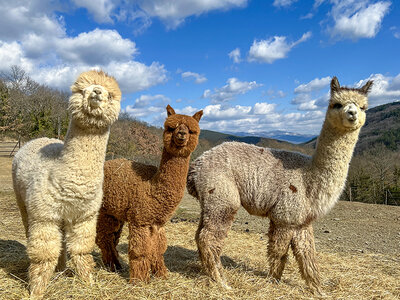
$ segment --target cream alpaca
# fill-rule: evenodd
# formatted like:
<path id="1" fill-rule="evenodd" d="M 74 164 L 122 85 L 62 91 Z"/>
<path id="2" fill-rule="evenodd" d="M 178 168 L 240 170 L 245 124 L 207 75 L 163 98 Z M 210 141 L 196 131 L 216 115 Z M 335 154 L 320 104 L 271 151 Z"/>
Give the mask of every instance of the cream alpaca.
<path id="1" fill-rule="evenodd" d="M 307 283 L 318 290 L 320 286 L 319 272 L 316 260 L 312 222 L 329 211 L 339 198 L 345 183 L 352 154 L 361 128 L 365 122 L 365 110 L 367 106 L 367 94 L 373 82 L 369 81 L 360 89 L 341 88 L 336 77 L 331 80 L 331 97 L 324 124 L 319 137 L 315 154 L 311 157 L 299 153 L 259 147 L 242 143 L 225 143 L 216 147 L 205 153 L 191 164 L 187 184 L 189 192 L 199 199 L 202 209 L 199 227 L 196 234 L 196 240 L 203 265 L 209 275 L 216 281 L 225 286 L 226 282 L 222 274 L 222 268 L 220 257 L 224 240 L 231 225 L 235 214 L 241 205 L 252 215 L 270 217 L 268 253 L 270 265 L 270 275 L 277 280 L 281 279 L 290 245 L 298 263 L 301 274 Z"/>
<path id="2" fill-rule="evenodd" d="M 69 110 L 72 117 L 64 143 L 55 139 L 42 138 L 31 141 L 18 151 L 13 161 L 13 183 L 18 205 L 20 209 L 28 240 L 27 249 L 30 260 L 29 274 L 31 298 L 42 296 L 58 262 L 58 270 L 65 268 L 67 250 L 70 254 L 73 265 L 78 275 L 85 281 L 91 281 L 91 271 L 94 265 L 91 253 L 94 246 L 97 215 L 101 205 L 104 161 L 110 126 L 117 119 L 120 109 L 121 92 L 115 79 L 100 71 L 89 71 L 81 74 L 71 88 L 73 93 L 69 101 Z"/>

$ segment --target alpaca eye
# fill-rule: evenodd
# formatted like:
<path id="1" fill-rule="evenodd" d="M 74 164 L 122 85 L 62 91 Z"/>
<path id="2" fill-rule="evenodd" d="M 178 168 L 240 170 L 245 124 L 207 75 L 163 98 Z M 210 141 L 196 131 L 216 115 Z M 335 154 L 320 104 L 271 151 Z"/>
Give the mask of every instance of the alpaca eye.
<path id="1" fill-rule="evenodd" d="M 361 107 L 361 110 L 365 111 L 367 108 L 367 106 L 365 105 Z"/>
<path id="2" fill-rule="evenodd" d="M 189 134 L 193 134 L 194 132 L 190 130 L 189 129 Z"/>
<path id="3" fill-rule="evenodd" d="M 170 132 L 176 131 L 175 130 L 175 128 L 171 127 L 169 127 L 166 129 Z"/>
<path id="4" fill-rule="evenodd" d="M 112 98 L 111 94 L 108 94 L 108 100 L 112 100 Z"/>
<path id="5" fill-rule="evenodd" d="M 338 109 L 342 108 L 343 105 L 339 103 L 335 103 L 333 106 L 334 109 Z"/>

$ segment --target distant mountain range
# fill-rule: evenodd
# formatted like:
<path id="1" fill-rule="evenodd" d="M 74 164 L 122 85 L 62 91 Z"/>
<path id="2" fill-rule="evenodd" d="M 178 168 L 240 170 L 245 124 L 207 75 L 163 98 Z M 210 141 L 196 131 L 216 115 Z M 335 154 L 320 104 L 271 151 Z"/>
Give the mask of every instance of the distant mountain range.
<path id="1" fill-rule="evenodd" d="M 355 152 L 360 153 L 373 147 L 379 144 L 383 144 L 389 149 L 395 151 L 400 150 L 400 102 L 394 102 L 375 107 L 367 110 L 366 123 L 360 133 L 359 141 L 356 146 Z M 316 146 L 317 136 L 311 135 L 301 135 L 280 131 L 257 133 L 258 136 L 243 132 L 227 133 L 223 133 L 206 130 L 201 130 L 200 139 L 207 140 L 210 147 L 214 146 L 225 141 L 236 141 L 249 143 L 264 147 L 279 148 L 303 152 L 308 154 L 312 153 L 312 149 Z"/>
<path id="2" fill-rule="evenodd" d="M 278 130 L 274 131 L 264 132 L 251 133 L 243 132 L 225 132 L 228 134 L 234 135 L 242 137 L 250 137 L 254 136 L 273 139 L 290 142 L 291 143 L 298 144 L 306 142 L 316 137 L 316 135 L 309 135 L 305 134 L 305 135 L 289 132 Z"/>

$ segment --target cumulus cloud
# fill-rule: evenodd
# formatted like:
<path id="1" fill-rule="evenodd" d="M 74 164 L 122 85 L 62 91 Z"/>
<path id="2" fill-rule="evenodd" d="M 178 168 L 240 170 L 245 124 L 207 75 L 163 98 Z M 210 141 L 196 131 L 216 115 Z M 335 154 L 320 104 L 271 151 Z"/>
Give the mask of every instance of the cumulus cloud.
<path id="1" fill-rule="evenodd" d="M 130 114 L 132 117 L 146 119 L 152 118 L 161 119 L 165 112 L 165 107 L 170 101 L 170 99 L 163 95 L 160 94 L 156 95 L 142 95 L 136 99 L 134 104 L 126 107 L 124 111 Z M 157 124 L 160 125 L 162 124 Z"/>
<path id="2" fill-rule="evenodd" d="M 372 38 L 376 36 L 380 29 L 383 19 L 388 12 L 392 2 L 386 1 L 381 1 L 371 4 L 368 0 L 360 1 L 339 1 L 335 0 L 334 3 L 331 14 L 333 18 L 334 25 L 328 29 L 332 37 L 338 39 L 348 39 L 357 40 L 361 38 Z"/>
<path id="3" fill-rule="evenodd" d="M 368 80 L 373 80 L 374 82 L 369 95 L 369 107 L 372 107 L 383 104 L 396 101 L 400 101 L 400 73 L 394 77 L 390 76 L 386 76 L 382 74 L 372 74 L 367 78 L 356 83 L 355 86 L 360 87 L 364 85 Z"/>
<path id="4" fill-rule="evenodd" d="M 183 79 L 187 79 L 194 78 L 195 82 L 195 83 L 199 84 L 203 83 L 207 81 L 207 79 L 204 75 L 200 75 L 200 74 L 194 72 L 186 71 L 181 73 L 181 76 Z"/>
<path id="5" fill-rule="evenodd" d="M 241 55 L 240 50 L 241 49 L 237 48 L 233 50 L 227 55 L 233 60 L 234 63 L 240 63 L 241 59 Z"/>
<path id="6" fill-rule="evenodd" d="M 135 43 L 128 39 L 123 39 L 117 31 L 113 30 L 106 30 L 96 29 L 89 32 L 84 32 L 73 38 L 67 37 L 57 40 L 55 44 L 56 50 L 58 54 L 63 61 L 72 63 L 97 64 L 105 65 L 113 61 L 129 61 L 137 51 Z"/>
<path id="7" fill-rule="evenodd" d="M 330 84 L 331 78 L 330 76 L 326 76 L 328 77 L 320 78 L 316 78 L 305 84 L 302 84 L 295 88 L 294 92 L 297 93 L 309 93 L 311 92 L 320 90 L 325 88 Z"/>
<path id="8" fill-rule="evenodd" d="M 299 0 L 274 0 L 273 5 L 273 6 L 278 7 L 288 7 L 292 5 L 294 3 L 298 1 Z"/>
<path id="9" fill-rule="evenodd" d="M 177 0 L 173 1 L 155 0 L 140 0 L 136 2 L 148 16 L 160 18 L 168 28 L 173 29 L 180 25 L 187 17 L 195 15 L 197 16 L 214 10 L 227 10 L 239 7 L 246 7 L 248 0 L 215 0 L 211 1 L 207 0 Z"/>
<path id="10" fill-rule="evenodd" d="M 95 1 L 91 0 L 72 0 L 77 7 L 81 7 L 86 8 L 88 12 L 92 15 L 95 21 L 99 23 L 108 23 L 112 22 L 111 15 L 114 8 L 114 6 L 113 1 L 109 0 L 99 0 Z"/>
<path id="11" fill-rule="evenodd" d="M 8 1 L 2 0 L 0 3 L 0 40 L 8 42 L 22 39 L 26 36 L 33 33 L 37 35 L 50 37 L 51 36 L 61 36 L 65 31 L 62 19 L 59 18 L 52 12 L 56 9 L 61 7 L 58 1 L 43 0 L 19 1 Z"/>
<path id="12" fill-rule="evenodd" d="M 53 11 L 61 4 L 56 1 L 33 1 L 1 1 L 0 14 L 5 17 L 0 19 L 0 58 L 2 62 L 0 66 L 0 71 L 8 71 L 12 65 L 17 65 L 23 68 L 34 80 L 62 90 L 68 90 L 70 85 L 79 73 L 85 70 L 96 68 L 100 68 L 111 74 L 118 80 L 123 93 L 128 93 L 143 90 L 167 80 L 165 67 L 161 64 L 154 62 L 149 65 L 133 60 L 138 52 L 135 43 L 129 39 L 122 38 L 118 31 L 97 29 L 87 32 L 83 32 L 74 37 L 68 36 L 63 24 L 63 20 L 52 15 Z M 106 5 L 108 1 L 102 1 L 102 5 Z M 9 36 L 8 29 L 14 36 Z M 10 37 L 11 41 L 7 41 Z"/>
<path id="13" fill-rule="evenodd" d="M 33 69 L 33 63 L 28 59 L 24 57 L 24 54 L 20 44 L 14 41 L 15 42 L 8 43 L 0 41 L 0 72 L 6 72 L 10 70 L 11 66 L 16 65 L 20 66 L 22 68 L 27 72 L 31 72 Z"/>
<path id="14" fill-rule="evenodd" d="M 259 40 L 261 41 L 254 40 L 248 54 L 248 60 L 251 62 L 269 63 L 270 64 L 279 59 L 285 58 L 290 51 L 291 51 L 293 47 L 307 40 L 312 36 L 311 32 L 306 32 L 308 33 L 304 33 L 300 39 L 292 43 L 288 43 L 285 36 L 275 36 L 266 40 Z"/>
<path id="15" fill-rule="evenodd" d="M 246 81 L 240 81 L 236 78 L 230 78 L 227 80 L 227 84 L 220 88 L 216 88 L 213 93 L 210 89 L 205 90 L 202 97 L 211 99 L 211 104 L 217 104 L 222 102 L 226 102 L 235 98 L 237 95 L 244 94 L 258 87 L 262 86 L 262 84 L 259 84 L 255 81 L 248 82 Z"/>
<path id="16" fill-rule="evenodd" d="M 224 106 L 220 104 L 207 106 L 203 109 L 204 113 L 200 126 L 204 129 L 226 132 L 250 132 L 256 134 L 260 132 L 265 132 L 277 130 L 285 130 L 296 133 L 305 134 L 317 134 L 319 131 L 324 118 L 324 112 L 316 110 L 316 111 L 300 113 L 280 113 L 276 111 L 276 104 L 263 102 L 259 102 L 251 106 Z"/>

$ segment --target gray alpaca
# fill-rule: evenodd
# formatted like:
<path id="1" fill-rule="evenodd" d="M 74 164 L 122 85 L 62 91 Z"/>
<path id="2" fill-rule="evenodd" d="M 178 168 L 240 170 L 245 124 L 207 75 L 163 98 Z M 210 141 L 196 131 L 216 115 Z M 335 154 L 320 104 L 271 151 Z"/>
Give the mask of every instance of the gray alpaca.
<path id="1" fill-rule="evenodd" d="M 365 122 L 365 112 L 368 101 L 367 96 L 373 81 L 369 81 L 359 89 L 341 87 L 335 76 L 331 82 L 331 96 L 325 119 L 314 155 L 310 157 L 299 153 L 259 147 L 242 143 L 232 142 L 223 143 L 206 152 L 192 163 L 189 170 L 187 187 L 190 194 L 199 199 L 202 211 L 196 237 L 200 258 L 205 269 L 211 278 L 223 286 L 228 287 L 222 272 L 223 268 L 220 260 L 223 244 L 237 211 L 241 205 L 251 214 L 270 218 L 268 253 L 270 265 L 270 275 L 277 280 L 281 278 L 288 255 L 289 246 L 291 246 L 302 276 L 308 285 L 320 292 L 319 268 L 316 260 L 312 222 L 327 213 L 337 201 L 344 187 L 352 154 L 361 128 Z"/>

